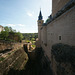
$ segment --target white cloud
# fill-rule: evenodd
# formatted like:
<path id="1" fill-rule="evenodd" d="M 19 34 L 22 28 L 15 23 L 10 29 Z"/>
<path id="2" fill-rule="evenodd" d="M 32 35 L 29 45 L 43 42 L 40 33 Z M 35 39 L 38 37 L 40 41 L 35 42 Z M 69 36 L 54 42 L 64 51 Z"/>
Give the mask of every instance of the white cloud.
<path id="1" fill-rule="evenodd" d="M 22 27 L 26 25 L 23 24 L 6 24 L 4 25 L 13 27 L 14 25 L 14 27 L 17 26 L 21 26 Z"/>
<path id="2" fill-rule="evenodd" d="M 29 12 L 27 12 L 27 15 L 31 17 L 33 16 L 33 14 Z"/>
<path id="3" fill-rule="evenodd" d="M 26 26 L 23 24 L 16 24 L 19 26 Z"/>
<path id="4" fill-rule="evenodd" d="M 15 26 L 15 24 L 6 24 L 10 26 Z"/>

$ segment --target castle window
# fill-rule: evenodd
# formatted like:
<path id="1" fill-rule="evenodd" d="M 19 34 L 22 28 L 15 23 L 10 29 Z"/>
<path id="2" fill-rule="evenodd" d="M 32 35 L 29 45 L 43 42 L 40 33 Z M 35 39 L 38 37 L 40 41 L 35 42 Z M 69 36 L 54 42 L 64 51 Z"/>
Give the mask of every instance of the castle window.
<path id="1" fill-rule="evenodd" d="M 61 36 L 59 36 L 59 40 L 61 40 Z"/>
<path id="2" fill-rule="evenodd" d="M 40 21 L 39 23 L 41 23 Z"/>

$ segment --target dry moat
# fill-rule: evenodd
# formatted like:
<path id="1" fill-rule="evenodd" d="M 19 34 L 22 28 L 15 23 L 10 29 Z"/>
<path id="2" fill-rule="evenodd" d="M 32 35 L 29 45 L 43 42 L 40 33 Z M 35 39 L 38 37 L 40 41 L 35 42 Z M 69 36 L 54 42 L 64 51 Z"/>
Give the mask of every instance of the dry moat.
<path id="1" fill-rule="evenodd" d="M 37 58 L 36 56 L 35 60 L 28 59 L 27 63 L 25 64 L 23 69 L 21 70 L 16 70 L 12 68 L 10 69 L 7 75 L 53 75 L 52 72 L 50 65 L 50 63 L 43 55 L 43 53 L 41 49 L 36 49 L 39 51 L 36 51 L 37 55 Z M 19 62 L 20 62 L 20 61 L 19 60 Z"/>
<path id="2" fill-rule="evenodd" d="M 17 49 L 7 49 L 7 51 L 0 51 L 4 53 L 2 54 L 5 54 L 6 57 L 2 60 L 0 62 L 0 75 L 53 75 L 52 70 L 50 66 L 50 62 L 47 57 L 44 56 L 44 50 L 43 52 L 42 48 L 36 48 L 33 50 L 29 50 L 27 49 L 27 45 L 22 44 L 18 44 L 15 48 Z M 0 57 L 2 57 L 1 55 Z M 14 45 L 15 47 L 15 44 Z"/>

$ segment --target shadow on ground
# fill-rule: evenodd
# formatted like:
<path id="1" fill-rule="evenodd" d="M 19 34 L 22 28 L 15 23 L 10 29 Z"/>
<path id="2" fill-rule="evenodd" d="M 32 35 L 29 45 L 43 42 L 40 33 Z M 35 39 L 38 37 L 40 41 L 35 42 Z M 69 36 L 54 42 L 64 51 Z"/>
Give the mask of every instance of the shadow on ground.
<path id="1" fill-rule="evenodd" d="M 50 65 L 50 62 L 46 59 L 42 50 L 40 49 L 38 50 L 36 50 L 36 56 L 37 54 L 36 60 L 33 61 L 29 59 L 23 70 L 14 70 L 13 68 L 9 70 L 8 74 L 6 75 L 53 75 Z"/>

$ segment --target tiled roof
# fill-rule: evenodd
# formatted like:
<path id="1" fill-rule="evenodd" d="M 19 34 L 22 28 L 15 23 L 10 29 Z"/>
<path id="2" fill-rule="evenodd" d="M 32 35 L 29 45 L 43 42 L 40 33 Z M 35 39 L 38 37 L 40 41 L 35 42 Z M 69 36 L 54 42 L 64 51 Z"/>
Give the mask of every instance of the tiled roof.
<path id="1" fill-rule="evenodd" d="M 4 28 L 3 27 L 1 24 L 0 27 Z"/>

